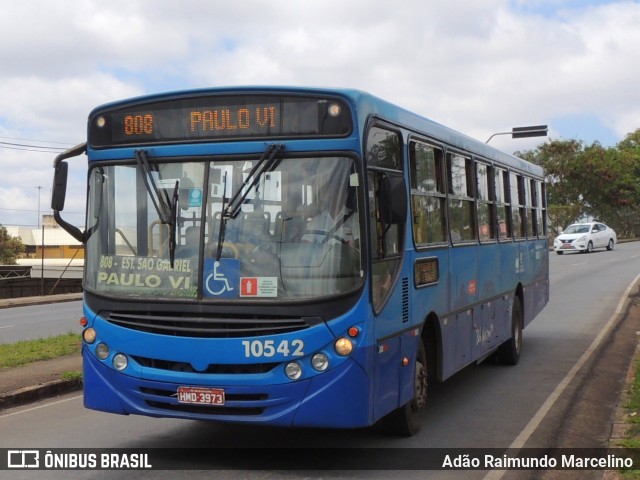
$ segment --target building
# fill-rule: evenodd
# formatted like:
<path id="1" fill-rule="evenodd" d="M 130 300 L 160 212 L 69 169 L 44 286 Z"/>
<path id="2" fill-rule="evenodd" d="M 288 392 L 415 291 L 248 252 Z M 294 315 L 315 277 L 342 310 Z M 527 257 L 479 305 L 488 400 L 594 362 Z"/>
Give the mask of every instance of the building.
<path id="1" fill-rule="evenodd" d="M 54 277 L 81 278 L 84 261 L 84 245 L 58 226 L 52 215 L 43 215 L 41 228 L 18 226 L 5 226 L 9 235 L 20 238 L 25 247 L 25 252 L 17 261 L 18 265 L 32 266 L 31 277 L 37 277 L 43 276 L 49 278 Z"/>

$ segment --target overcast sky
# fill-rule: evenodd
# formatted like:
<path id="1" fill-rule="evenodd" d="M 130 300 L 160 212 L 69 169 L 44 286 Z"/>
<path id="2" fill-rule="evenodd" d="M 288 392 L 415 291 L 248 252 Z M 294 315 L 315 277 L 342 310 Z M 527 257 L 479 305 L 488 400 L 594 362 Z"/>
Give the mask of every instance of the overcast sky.
<path id="1" fill-rule="evenodd" d="M 86 141 L 86 116 L 97 104 L 153 92 L 196 87 L 263 84 L 353 87 L 365 90 L 484 141 L 493 133 L 509 131 L 513 126 L 549 124 L 551 139 L 575 139 L 612 146 L 640 127 L 640 54 L 640 1 L 592 0 L 299 0 L 239 0 L 233 3 L 214 0 L 75 0 L 71 1 L 27 0 L 3 4 L 0 22 L 0 225 L 37 225 L 39 195 L 41 213 L 49 213 L 54 154 L 25 150 L 20 146 L 67 147 Z M 78 225 L 83 224 L 86 159 L 72 159 L 65 218 Z M 495 137 L 490 143 L 508 152 L 530 149 L 547 138 L 513 140 L 508 136 Z"/>

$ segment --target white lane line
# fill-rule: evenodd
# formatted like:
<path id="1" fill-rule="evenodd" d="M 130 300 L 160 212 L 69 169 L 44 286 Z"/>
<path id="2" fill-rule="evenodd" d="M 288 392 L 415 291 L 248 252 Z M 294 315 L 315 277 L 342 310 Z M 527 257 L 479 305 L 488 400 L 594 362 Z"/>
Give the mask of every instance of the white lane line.
<path id="1" fill-rule="evenodd" d="M 12 328 L 16 326 L 14 325 L 8 325 L 6 326 L 0 326 L 0 329 L 7 328 Z"/>
<path id="2" fill-rule="evenodd" d="M 628 286 L 620 300 L 613 314 L 588 348 L 551 394 L 525 427 L 508 448 L 511 449 L 522 449 L 530 437 L 539 426 L 542 421 L 585 363 L 591 357 L 616 321 L 618 316 L 622 311 L 629 295 L 636 282 L 640 279 L 639 274 Z M 508 470 L 491 470 L 484 478 L 484 480 L 500 480 Z"/>

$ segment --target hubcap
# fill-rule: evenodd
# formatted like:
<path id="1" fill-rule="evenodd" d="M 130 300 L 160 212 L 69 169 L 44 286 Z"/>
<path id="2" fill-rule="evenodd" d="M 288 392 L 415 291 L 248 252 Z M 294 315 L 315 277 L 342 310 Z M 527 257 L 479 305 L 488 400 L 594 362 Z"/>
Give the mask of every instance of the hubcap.
<path id="1" fill-rule="evenodd" d="M 416 362 L 415 383 L 414 409 L 414 413 L 425 407 L 426 403 L 427 393 L 427 374 L 426 370 L 424 366 L 421 362 Z"/>

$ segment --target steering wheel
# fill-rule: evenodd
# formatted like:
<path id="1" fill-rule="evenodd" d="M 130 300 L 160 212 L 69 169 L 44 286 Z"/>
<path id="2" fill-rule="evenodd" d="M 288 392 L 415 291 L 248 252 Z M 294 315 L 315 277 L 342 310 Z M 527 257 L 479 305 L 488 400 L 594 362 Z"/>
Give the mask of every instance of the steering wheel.
<path id="1" fill-rule="evenodd" d="M 234 243 L 229 241 L 225 241 L 223 244 L 223 252 L 225 248 L 226 248 L 230 249 L 233 253 L 233 258 L 237 260 L 240 256 L 239 249 Z"/>

